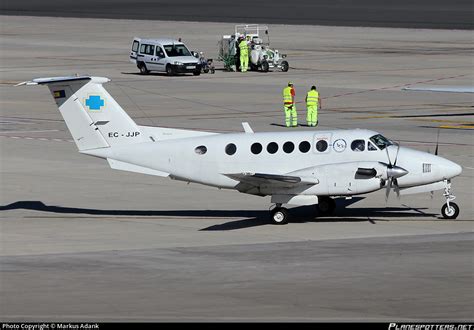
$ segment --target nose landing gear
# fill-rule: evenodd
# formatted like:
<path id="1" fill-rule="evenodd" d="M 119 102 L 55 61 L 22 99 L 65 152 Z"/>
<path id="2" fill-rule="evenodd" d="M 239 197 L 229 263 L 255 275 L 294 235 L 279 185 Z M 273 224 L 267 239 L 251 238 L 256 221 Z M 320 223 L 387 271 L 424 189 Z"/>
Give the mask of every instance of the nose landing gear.
<path id="1" fill-rule="evenodd" d="M 459 206 L 455 203 L 452 201 L 456 198 L 451 192 L 451 181 L 449 180 L 445 180 L 445 189 L 444 194 L 443 194 L 446 199 L 446 203 L 442 206 L 441 211 L 443 218 L 448 219 L 456 219 L 459 214 Z"/>

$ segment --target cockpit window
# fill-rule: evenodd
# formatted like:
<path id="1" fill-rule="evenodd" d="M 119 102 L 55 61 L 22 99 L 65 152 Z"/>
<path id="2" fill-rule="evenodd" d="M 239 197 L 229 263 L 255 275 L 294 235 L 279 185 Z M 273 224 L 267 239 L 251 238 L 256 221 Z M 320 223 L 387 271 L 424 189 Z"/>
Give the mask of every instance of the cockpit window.
<path id="1" fill-rule="evenodd" d="M 380 134 L 379 134 L 371 137 L 370 140 L 371 141 L 380 149 L 382 150 L 386 148 L 388 146 L 393 144 L 392 142 Z"/>
<path id="2" fill-rule="evenodd" d="M 371 151 L 375 151 L 379 150 L 374 146 L 374 144 L 369 141 L 368 142 L 368 150 Z"/>

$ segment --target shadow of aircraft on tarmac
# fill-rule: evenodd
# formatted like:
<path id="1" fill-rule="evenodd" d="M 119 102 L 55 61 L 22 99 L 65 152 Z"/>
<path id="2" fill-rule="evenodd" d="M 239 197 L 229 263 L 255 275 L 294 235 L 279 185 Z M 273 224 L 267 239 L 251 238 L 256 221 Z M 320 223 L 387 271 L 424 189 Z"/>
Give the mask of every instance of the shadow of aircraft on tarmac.
<path id="1" fill-rule="evenodd" d="M 206 219 L 213 218 L 242 218 L 244 219 L 233 220 L 225 223 L 213 225 L 199 230 L 204 231 L 227 231 L 267 225 L 271 225 L 269 219 L 269 214 L 267 210 L 112 210 L 66 207 L 61 206 L 47 205 L 40 201 L 19 201 L 4 206 L 0 206 L 0 211 L 15 210 L 21 209 L 44 212 L 63 214 L 80 214 L 85 215 L 108 216 L 151 217 L 157 216 L 183 218 L 189 217 Z M 337 209 L 335 214 L 330 216 L 325 216 L 319 215 L 317 209 L 314 205 L 310 206 L 302 206 L 289 209 L 291 216 L 291 223 L 322 222 L 369 222 L 375 225 L 376 221 L 388 221 L 403 218 L 425 218 L 438 219 L 437 214 L 423 212 L 426 208 L 395 207 L 367 208 L 345 208 L 349 205 L 364 199 L 363 197 L 355 197 L 349 200 L 341 199 L 337 199 Z"/>

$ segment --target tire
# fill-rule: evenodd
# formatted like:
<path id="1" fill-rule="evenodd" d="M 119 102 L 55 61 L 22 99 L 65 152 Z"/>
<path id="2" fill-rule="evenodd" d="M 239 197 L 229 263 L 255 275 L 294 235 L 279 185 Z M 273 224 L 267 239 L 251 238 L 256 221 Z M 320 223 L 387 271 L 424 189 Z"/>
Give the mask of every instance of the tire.
<path id="1" fill-rule="evenodd" d="M 208 68 L 204 68 L 206 69 L 203 69 L 203 73 L 207 73 L 205 74 L 209 73 L 209 69 Z"/>
<path id="2" fill-rule="evenodd" d="M 282 73 L 283 72 L 287 72 L 289 69 L 289 65 L 287 61 L 282 61 L 281 66 Z"/>
<path id="3" fill-rule="evenodd" d="M 286 208 L 279 207 L 275 207 L 271 212 L 271 220 L 273 224 L 278 225 L 283 225 L 288 223 L 288 219 L 289 217 L 288 212 Z"/>
<path id="4" fill-rule="evenodd" d="M 443 206 L 441 210 L 441 211 L 443 218 L 448 219 L 456 219 L 459 214 L 460 208 L 459 210 L 459 206 L 455 203 L 450 201 L 449 206 L 450 206 L 448 209 L 448 205 L 446 202 Z"/>
<path id="5" fill-rule="evenodd" d="M 146 75 L 150 72 L 147 68 L 145 64 L 146 63 L 140 62 L 137 66 L 139 69 L 140 70 L 140 74 L 145 75 Z"/>
<path id="6" fill-rule="evenodd" d="M 210 70 L 211 74 L 213 74 L 215 73 L 215 68 L 211 68 L 211 72 Z"/>
<path id="7" fill-rule="evenodd" d="M 202 73 L 201 72 L 199 69 L 198 71 L 194 71 L 193 74 L 194 76 L 198 76 Z"/>
<path id="8" fill-rule="evenodd" d="M 269 70 L 269 66 L 268 62 L 265 61 L 261 63 L 261 68 L 262 72 L 268 72 Z"/>
<path id="9" fill-rule="evenodd" d="M 173 69 L 171 65 L 168 64 L 166 67 L 166 74 L 169 76 L 173 76 L 175 74 Z"/>
<path id="10" fill-rule="evenodd" d="M 320 197 L 317 206 L 318 206 L 318 210 L 321 215 L 329 215 L 333 214 L 336 208 L 336 205 L 335 200 L 329 197 Z"/>

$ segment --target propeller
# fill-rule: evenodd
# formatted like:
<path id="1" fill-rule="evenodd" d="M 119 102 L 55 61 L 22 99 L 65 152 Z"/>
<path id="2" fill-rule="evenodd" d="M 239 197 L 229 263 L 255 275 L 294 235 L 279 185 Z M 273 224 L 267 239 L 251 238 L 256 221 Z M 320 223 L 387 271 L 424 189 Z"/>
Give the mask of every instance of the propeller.
<path id="1" fill-rule="evenodd" d="M 387 202 L 391 189 L 393 188 L 399 199 L 400 195 L 399 188 L 397 178 L 401 177 L 407 174 L 409 172 L 403 168 L 396 165 L 400 148 L 400 144 L 398 142 L 395 158 L 393 164 L 390 158 L 389 151 L 388 152 L 389 145 L 385 148 L 389 164 L 382 163 L 387 167 L 387 177 L 386 190 L 385 197 Z"/>

